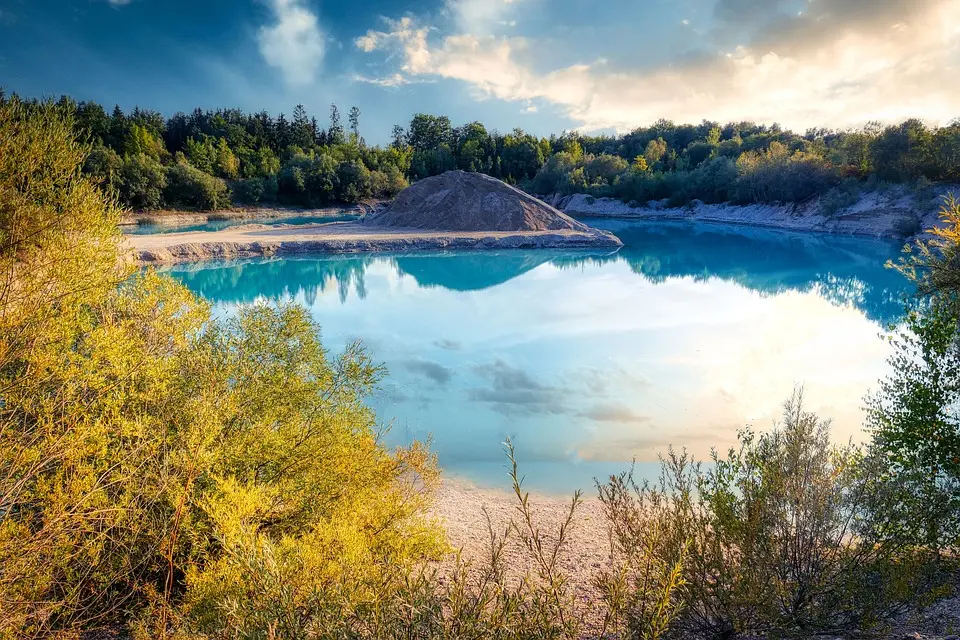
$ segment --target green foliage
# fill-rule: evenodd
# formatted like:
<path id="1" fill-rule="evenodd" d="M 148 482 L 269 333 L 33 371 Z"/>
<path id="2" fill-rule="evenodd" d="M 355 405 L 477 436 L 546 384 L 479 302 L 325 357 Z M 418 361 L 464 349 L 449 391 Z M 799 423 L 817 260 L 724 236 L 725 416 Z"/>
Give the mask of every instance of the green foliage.
<path id="1" fill-rule="evenodd" d="M 438 149 L 445 144 L 448 149 L 453 141 L 453 130 L 449 118 L 442 116 L 436 116 L 420 113 L 415 115 L 411 121 L 407 131 L 406 142 L 415 151 L 426 151 Z"/>
<path id="2" fill-rule="evenodd" d="M 703 468 L 686 455 L 670 454 L 663 462 L 663 473 L 657 487 L 637 486 L 630 475 L 615 477 L 599 489 L 620 548 L 628 551 L 624 557 L 635 557 L 633 588 L 624 588 L 623 570 L 607 578 L 606 597 L 620 606 L 634 602 L 640 613 L 633 621 L 633 637 L 649 637 L 672 620 L 671 629 L 682 636 L 732 637 L 742 634 L 809 637 L 816 634 L 863 630 L 891 619 L 926 587 L 923 559 L 912 554 L 902 537 L 885 535 L 891 530 L 879 525 L 896 498 L 892 493 L 875 490 L 878 473 L 855 448 L 830 445 L 828 423 L 804 411 L 799 393 L 785 407 L 784 424 L 759 436 L 748 430 L 740 433 L 740 445 L 723 455 L 714 453 L 711 467 Z"/>
<path id="3" fill-rule="evenodd" d="M 83 166 L 84 172 L 90 175 L 109 191 L 116 192 L 120 184 L 120 177 L 123 160 L 113 149 L 101 145 L 97 145 L 92 148 Z"/>
<path id="4" fill-rule="evenodd" d="M 928 306 L 909 312 L 904 325 L 892 339 L 894 352 L 889 361 L 891 373 L 880 385 L 878 392 L 869 399 L 867 425 L 873 435 L 873 454 L 882 459 L 887 470 L 886 480 L 900 496 L 895 509 L 890 512 L 891 524 L 917 544 L 946 548 L 956 545 L 960 528 L 960 419 L 956 412 L 960 395 L 960 346 L 955 306 L 934 299 Z"/>
<path id="5" fill-rule="evenodd" d="M 584 164 L 584 170 L 586 177 L 590 184 L 610 184 L 621 174 L 627 170 L 628 164 L 625 160 L 617 156 L 609 155 L 600 155 L 592 158 Z"/>
<path id="6" fill-rule="evenodd" d="M 942 225 L 930 230 L 931 237 L 914 245 L 905 247 L 903 257 L 896 267 L 917 284 L 919 294 L 923 296 L 938 296 L 943 304 L 960 298 L 960 201 L 951 193 L 945 199 L 940 214 Z"/>
<path id="7" fill-rule="evenodd" d="M 506 175 L 518 180 L 530 179 L 534 177 L 544 162 L 543 152 L 536 138 L 523 132 L 522 130 L 517 129 L 504 137 L 501 153 L 501 171 Z"/>
<path id="8" fill-rule="evenodd" d="M 258 204 L 263 200 L 266 188 L 264 179 L 258 178 L 249 178 L 238 182 L 234 185 L 233 192 L 236 199 L 240 202 L 246 204 Z"/>
<path id="9" fill-rule="evenodd" d="M 329 128 L 322 130 L 302 105 L 295 106 L 292 123 L 282 114 L 275 118 L 265 113 L 247 114 L 234 110 L 179 112 L 165 122 L 157 113 L 135 109 L 129 115 L 116 108 L 110 117 L 98 105 L 64 100 L 64 108 L 76 110 L 78 131 L 122 156 L 145 155 L 166 164 L 174 164 L 179 151 L 195 169 L 226 180 L 261 178 L 278 182 L 280 198 L 287 203 L 311 206 L 391 197 L 409 179 L 416 180 L 454 169 L 485 173 L 539 193 L 584 193 L 636 202 L 667 199 L 676 207 L 700 200 L 710 203 L 800 202 L 822 195 L 821 209 L 829 213 L 841 208 L 855 190 L 845 185 L 840 191 L 830 191 L 844 180 L 891 180 L 913 183 L 921 177 L 929 181 L 960 180 L 960 124 L 931 129 L 916 120 L 885 128 L 872 124 L 859 131 L 812 129 L 800 135 L 774 127 L 747 123 L 680 125 L 663 120 L 624 135 L 588 137 L 575 132 L 540 139 L 518 128 L 503 135 L 475 121 L 455 128 L 448 117 L 417 113 L 407 127 L 395 126 L 389 148 L 367 147 L 359 133 L 359 108 L 350 108 L 347 132 L 335 105 L 331 105 Z M 135 207 L 174 205 L 140 197 L 134 202 L 120 192 L 124 204 Z M 95 161 L 90 168 L 109 185 L 108 170 Z"/>
<path id="10" fill-rule="evenodd" d="M 898 268 L 917 283 L 920 297 L 908 311 L 905 321 L 890 338 L 894 351 L 889 360 L 891 372 L 868 402 L 868 426 L 873 436 L 873 454 L 884 462 L 886 488 L 899 496 L 896 509 L 891 510 L 891 526 L 911 537 L 916 543 L 937 548 L 948 548 L 957 544 L 960 530 L 960 417 L 957 412 L 960 401 L 960 270 L 957 266 L 960 252 L 960 204 L 951 196 L 946 201 L 942 212 L 943 226 L 933 232 L 932 238 L 907 248 Z"/>
<path id="11" fill-rule="evenodd" d="M 167 183 L 163 193 L 164 201 L 169 205 L 202 211 L 209 211 L 228 206 L 230 202 L 229 191 L 224 181 L 209 175 L 185 162 L 179 162 L 166 169 Z"/>
<path id="12" fill-rule="evenodd" d="M 656 169 L 660 168 L 660 163 L 667 152 L 667 145 L 663 138 L 658 138 L 655 140 L 650 140 L 643 152 L 644 157 L 648 166 Z"/>
<path id="13" fill-rule="evenodd" d="M 193 138 L 187 140 L 185 148 L 183 152 L 188 162 L 194 167 L 209 174 L 213 174 L 216 160 L 216 150 L 212 138 L 204 138 L 199 141 Z"/>
<path id="14" fill-rule="evenodd" d="M 611 567 L 597 575 L 596 583 L 607 609 L 602 636 L 612 633 L 617 637 L 656 640 L 664 636 L 683 610 L 684 568 L 688 541 L 670 538 L 677 535 L 675 506 L 689 499 L 689 495 L 679 496 L 667 492 L 665 483 L 659 488 L 637 484 L 630 472 L 611 477 L 606 485 L 598 483 L 599 498 L 611 531 Z"/>
<path id="15" fill-rule="evenodd" d="M 877 138 L 871 146 L 872 163 L 879 178 L 885 180 L 912 181 L 931 172 L 933 164 L 933 141 L 931 132 L 920 120 L 912 119 L 897 126 L 887 127 Z"/>
<path id="16" fill-rule="evenodd" d="M 772 142 L 765 153 L 747 152 L 739 157 L 737 164 L 739 174 L 736 191 L 738 202 L 801 202 L 817 195 L 825 193 L 839 181 L 836 170 L 820 157 L 798 151 L 791 154 L 786 146 L 778 142 Z"/>
<path id="17" fill-rule="evenodd" d="M 854 205 L 858 200 L 862 191 L 861 187 L 857 180 L 853 178 L 848 178 L 843 180 L 840 184 L 830 190 L 821 198 L 819 207 L 822 215 L 831 216 L 835 215 L 841 210 Z"/>
<path id="18" fill-rule="evenodd" d="M 412 155 L 410 172 L 415 179 L 429 177 L 457 168 L 457 161 L 447 145 L 443 145 L 436 149 L 420 150 L 414 150 Z"/>
<path id="19" fill-rule="evenodd" d="M 125 155 L 145 155 L 158 161 L 168 154 L 163 142 L 158 135 L 146 127 L 138 124 L 131 124 L 127 132 L 123 145 L 123 151 Z"/>
<path id="20" fill-rule="evenodd" d="M 167 172 L 160 162 L 147 155 L 135 155 L 125 157 L 120 167 L 117 191 L 121 200 L 136 209 L 155 209 L 160 207 L 163 201 L 163 193 L 167 185 Z"/>
<path id="21" fill-rule="evenodd" d="M 420 447 L 390 452 L 380 445 L 375 417 L 363 401 L 382 373 L 356 344 L 334 358 L 320 346 L 317 327 L 302 307 L 243 307 L 231 321 L 213 320 L 208 306 L 169 278 L 146 272 L 130 278 L 130 267 L 119 257 L 118 210 L 80 169 L 89 148 L 74 141 L 70 114 L 48 103 L 27 106 L 15 101 L 0 105 L 0 276 L 8 287 L 0 315 L 0 637 L 33 637 L 137 621 L 144 636 L 166 635 L 173 628 L 234 637 L 302 634 L 301 606 L 307 602 L 328 611 L 354 611 L 398 592 L 401 578 L 442 549 L 434 525 L 423 516 L 428 493 L 436 478 L 434 458 Z M 204 174 L 183 163 L 184 175 Z"/>

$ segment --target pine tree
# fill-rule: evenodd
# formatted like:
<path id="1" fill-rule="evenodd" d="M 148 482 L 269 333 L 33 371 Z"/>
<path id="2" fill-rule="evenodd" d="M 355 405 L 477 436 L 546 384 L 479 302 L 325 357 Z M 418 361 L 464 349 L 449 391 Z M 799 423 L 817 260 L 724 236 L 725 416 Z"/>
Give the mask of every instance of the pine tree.
<path id="1" fill-rule="evenodd" d="M 276 140 L 278 151 L 283 152 L 291 143 L 291 135 L 290 126 L 284 114 L 280 113 L 277 119 L 276 126 Z"/>
<path id="2" fill-rule="evenodd" d="M 329 144 L 334 145 L 345 144 L 345 136 L 344 129 L 342 125 L 338 108 L 335 104 L 331 104 L 330 113 L 330 127 L 328 133 L 328 140 Z"/>
<path id="3" fill-rule="evenodd" d="M 306 111 L 302 104 L 297 104 L 293 113 L 293 128 L 292 143 L 303 149 L 307 149 L 314 145 L 314 137 L 311 130 L 310 121 Z"/>
<path id="4" fill-rule="evenodd" d="M 358 107 L 352 106 L 349 113 L 348 118 L 351 134 L 351 143 L 358 145 L 360 144 L 359 126 L 359 121 L 360 111 Z"/>

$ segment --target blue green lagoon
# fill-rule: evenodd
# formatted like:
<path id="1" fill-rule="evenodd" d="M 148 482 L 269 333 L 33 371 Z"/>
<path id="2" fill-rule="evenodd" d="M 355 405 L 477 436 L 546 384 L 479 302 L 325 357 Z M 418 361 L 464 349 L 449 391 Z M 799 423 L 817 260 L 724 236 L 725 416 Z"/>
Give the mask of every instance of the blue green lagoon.
<path id="1" fill-rule="evenodd" d="M 353 221 L 359 219 L 360 215 L 351 213 L 328 215 L 310 215 L 277 217 L 210 219 L 203 223 L 173 224 L 158 222 L 144 222 L 134 225 L 128 225 L 123 231 L 129 235 L 142 235 L 204 231 L 217 231 L 241 225 L 254 224 L 264 224 L 268 226 L 273 226 L 282 224 L 289 225 L 322 224 L 334 222 Z"/>
<path id="2" fill-rule="evenodd" d="M 169 268 L 173 276 L 214 303 L 217 314 L 231 314 L 240 304 L 291 299 L 307 306 L 321 326 L 325 346 L 333 352 L 358 338 L 389 373 L 371 402 L 383 424 L 392 425 L 386 438 L 391 445 L 430 439 L 445 474 L 492 487 L 508 486 L 501 443 L 512 437 L 530 488 L 551 492 L 568 492 L 637 463 L 639 475 L 653 475 L 657 459 L 671 444 L 705 458 L 713 447 L 730 447 L 741 427 L 770 428 L 795 385 L 804 384 L 807 408 L 833 419 L 835 440 L 861 439 L 863 397 L 886 372 L 887 343 L 882 338 L 888 324 L 898 321 L 908 283 L 884 263 L 900 253 L 898 242 L 718 225 L 593 220 L 588 223 L 615 232 L 626 244 L 619 252 L 533 251 L 374 255 L 325 255 L 186 265 Z"/>

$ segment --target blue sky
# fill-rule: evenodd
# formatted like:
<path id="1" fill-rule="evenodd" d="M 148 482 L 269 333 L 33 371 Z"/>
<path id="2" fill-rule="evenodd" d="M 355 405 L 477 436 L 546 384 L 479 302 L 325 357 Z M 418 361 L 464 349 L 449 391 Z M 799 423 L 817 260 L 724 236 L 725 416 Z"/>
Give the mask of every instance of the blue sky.
<path id="1" fill-rule="evenodd" d="M 892 121 L 915 115 L 940 124 L 960 116 L 960 0 L 463 0 L 353 0 L 0 0 L 0 85 L 28 96 L 69 95 L 130 108 L 136 104 L 170 113 L 195 107 L 233 106 L 289 113 L 298 102 L 324 120 L 330 102 L 361 107 L 361 131 L 370 142 L 385 142 L 392 126 L 421 111 L 449 115 L 455 124 L 477 120 L 504 131 L 518 126 L 541 135 L 576 128 L 591 132 L 627 131 L 662 117 L 681 122 L 752 120 L 781 123 L 794 128 L 859 126 L 871 120 Z"/>

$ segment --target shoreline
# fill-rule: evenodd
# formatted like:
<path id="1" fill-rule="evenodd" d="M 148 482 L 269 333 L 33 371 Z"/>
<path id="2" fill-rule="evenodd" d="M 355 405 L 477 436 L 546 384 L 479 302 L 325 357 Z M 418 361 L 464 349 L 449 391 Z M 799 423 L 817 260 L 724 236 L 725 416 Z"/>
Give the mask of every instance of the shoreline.
<path id="1" fill-rule="evenodd" d="M 124 243 L 137 262 L 144 264 L 174 264 L 186 262 L 294 255 L 310 253 L 352 253 L 405 252 L 431 250 L 473 250 L 593 248 L 618 249 L 623 245 L 613 234 L 601 230 L 579 231 L 568 230 L 525 232 L 457 232 L 414 229 L 394 229 L 369 226 L 355 221 L 321 224 L 268 226 L 260 224 L 243 225 L 218 231 L 135 235 L 125 236 Z"/>
<path id="2" fill-rule="evenodd" d="M 940 185 L 929 197 L 922 197 L 916 192 L 903 186 L 861 193 L 854 202 L 829 214 L 823 211 L 821 197 L 804 203 L 738 205 L 729 203 L 711 204 L 695 201 L 683 207 L 670 207 L 666 201 L 652 201 L 641 204 L 584 194 L 535 196 L 573 218 L 588 218 L 667 222 L 681 221 L 738 225 L 781 230 L 903 240 L 908 240 L 940 224 L 939 210 L 944 194 L 960 192 L 960 186 Z M 208 212 L 176 211 L 145 212 L 125 215 L 120 224 L 121 230 L 143 224 L 177 226 L 227 220 L 275 221 L 290 218 L 354 215 L 363 216 L 389 205 L 388 200 L 368 203 L 318 208 L 300 208 L 277 205 L 244 206 Z M 520 248 L 513 245 L 496 247 L 476 247 L 463 240 L 450 247 L 432 246 L 427 248 Z M 384 250 L 374 247 L 356 247 L 342 250 L 347 252 Z M 420 234 L 435 235 L 432 231 L 414 230 Z M 317 251 L 338 251 L 338 249 L 320 247 Z M 553 248 L 563 248 L 571 245 L 560 242 Z M 243 257 L 252 257 L 256 253 L 244 253 Z"/>
<path id="3" fill-rule="evenodd" d="M 736 205 L 728 203 L 711 204 L 695 201 L 684 207 L 669 207 L 666 201 L 651 201 L 641 205 L 634 202 L 628 204 L 613 198 L 597 198 L 584 194 L 544 196 L 544 200 L 573 217 L 653 221 L 679 221 L 731 224 L 796 231 L 906 240 L 940 224 L 939 211 L 943 196 L 958 189 L 944 184 L 927 199 L 906 188 L 896 188 L 861 193 L 855 202 L 828 214 L 824 212 L 821 199 L 817 198 L 805 203 Z"/>
<path id="4" fill-rule="evenodd" d="M 377 209 L 383 203 L 373 203 L 315 208 L 305 208 L 278 206 L 241 206 L 204 212 L 199 212 L 184 210 L 167 210 L 136 212 L 123 215 L 119 224 L 120 228 L 134 228 L 142 224 L 168 226 L 172 227 L 220 221 L 249 220 L 282 220 L 288 218 L 317 217 L 334 217 L 344 215 L 354 215 L 361 216 Z"/>

